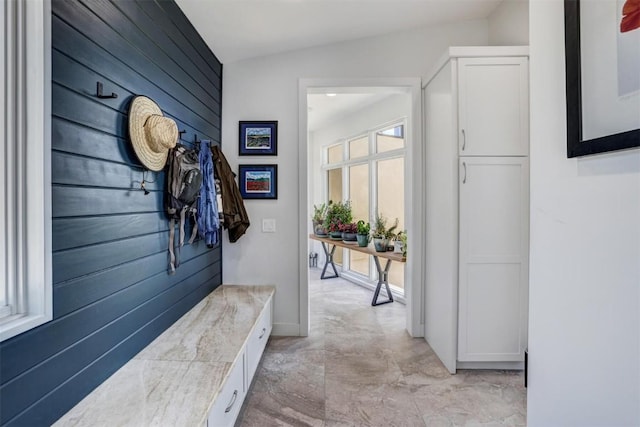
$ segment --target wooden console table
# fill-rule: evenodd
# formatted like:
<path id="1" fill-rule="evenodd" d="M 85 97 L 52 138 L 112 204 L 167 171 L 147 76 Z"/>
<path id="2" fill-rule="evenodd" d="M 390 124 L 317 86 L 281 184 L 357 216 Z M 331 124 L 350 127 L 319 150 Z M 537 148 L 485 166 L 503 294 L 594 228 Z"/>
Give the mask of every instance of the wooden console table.
<path id="1" fill-rule="evenodd" d="M 369 247 L 361 247 L 356 244 L 347 244 L 340 240 L 336 240 L 326 237 L 321 237 L 311 233 L 308 238 L 321 242 L 326 259 L 321 275 L 321 279 L 326 279 L 339 277 L 333 258 L 336 247 L 340 247 L 371 255 L 373 257 L 378 274 L 378 282 L 376 287 L 371 305 L 374 306 L 394 302 L 388 281 L 388 274 L 390 267 L 392 261 L 402 262 L 406 262 L 406 258 L 400 254 L 389 251 L 385 252 L 379 252 Z M 377 300 L 383 284 L 385 286 L 388 298 L 387 300 L 379 302 Z M 328 276 L 325 275 L 328 266 L 332 267 L 334 275 Z M 384 269 L 382 267 L 379 258 L 384 258 L 386 261 Z"/>

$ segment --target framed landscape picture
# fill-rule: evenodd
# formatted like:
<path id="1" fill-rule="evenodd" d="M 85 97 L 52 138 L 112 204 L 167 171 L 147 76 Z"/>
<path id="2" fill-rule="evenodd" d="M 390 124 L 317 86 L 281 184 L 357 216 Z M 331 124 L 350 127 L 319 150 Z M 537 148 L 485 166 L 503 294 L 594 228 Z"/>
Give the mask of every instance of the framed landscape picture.
<path id="1" fill-rule="evenodd" d="M 239 121 L 239 155 L 269 155 L 273 156 L 277 155 L 277 133 L 278 121 Z"/>
<path id="2" fill-rule="evenodd" d="M 277 199 L 277 165 L 273 164 L 271 165 L 239 165 L 239 185 L 241 196 L 245 199 Z"/>

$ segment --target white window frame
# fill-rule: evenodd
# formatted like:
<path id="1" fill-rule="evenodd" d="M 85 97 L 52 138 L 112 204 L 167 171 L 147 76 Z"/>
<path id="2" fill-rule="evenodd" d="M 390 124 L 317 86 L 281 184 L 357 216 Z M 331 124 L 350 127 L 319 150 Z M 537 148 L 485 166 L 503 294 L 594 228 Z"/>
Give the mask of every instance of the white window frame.
<path id="1" fill-rule="evenodd" d="M 52 295 L 51 212 L 51 0 L 33 0 L 11 1 L 1 0 L 0 5 L 0 28 L 4 43 L 0 49 L 0 127 L 3 141 L 0 147 L 0 275 L 0 282 L 6 301 L 0 309 L 0 342 L 51 320 L 53 316 Z"/>
<path id="2" fill-rule="evenodd" d="M 375 166 L 378 161 L 403 158 L 406 164 L 407 140 L 406 136 L 407 128 L 407 118 L 403 117 L 386 123 L 376 127 L 322 146 L 322 165 L 324 193 L 324 199 L 328 201 L 328 170 L 342 169 L 342 192 L 344 201 L 350 199 L 349 167 L 365 164 L 369 164 L 369 217 L 368 222 L 373 223 L 377 208 L 377 170 Z M 377 133 L 400 125 L 404 127 L 405 143 L 403 148 L 384 152 L 377 153 L 376 137 Z M 346 273 L 344 277 L 361 283 L 365 282 L 371 286 L 375 285 L 377 272 L 373 263 L 369 262 L 369 273 L 368 277 L 350 269 L 350 257 L 343 257 L 342 271 Z M 366 136 L 368 139 L 369 155 L 349 160 L 349 143 L 354 140 L 360 139 Z M 342 144 L 343 157 L 342 161 L 328 164 L 328 149 Z M 404 295 L 404 289 L 390 284 L 395 293 Z"/>

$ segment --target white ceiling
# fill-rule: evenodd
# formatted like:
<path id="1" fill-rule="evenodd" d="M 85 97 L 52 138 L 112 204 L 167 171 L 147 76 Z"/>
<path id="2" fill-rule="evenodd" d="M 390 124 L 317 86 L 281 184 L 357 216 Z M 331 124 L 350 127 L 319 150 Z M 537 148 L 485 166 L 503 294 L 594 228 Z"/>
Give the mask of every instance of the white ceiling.
<path id="1" fill-rule="evenodd" d="M 345 41 L 397 32 L 410 29 L 452 22 L 486 18 L 502 0 L 176 0 L 178 4 L 208 45 L 223 64 L 250 58 Z"/>

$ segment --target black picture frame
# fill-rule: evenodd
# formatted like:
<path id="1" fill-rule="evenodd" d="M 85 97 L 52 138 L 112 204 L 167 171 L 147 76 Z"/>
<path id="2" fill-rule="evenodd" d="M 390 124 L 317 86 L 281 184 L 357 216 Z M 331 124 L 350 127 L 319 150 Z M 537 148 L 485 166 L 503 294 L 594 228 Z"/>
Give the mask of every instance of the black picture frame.
<path id="1" fill-rule="evenodd" d="M 239 121 L 239 156 L 277 156 L 278 128 L 278 121 Z"/>
<path id="2" fill-rule="evenodd" d="M 567 131 L 567 157 L 570 158 L 632 148 L 640 147 L 640 129 L 636 129 L 587 140 L 583 140 L 582 113 L 582 91 L 580 39 L 580 0 L 564 0 L 566 81 L 566 109 Z"/>
<path id="3" fill-rule="evenodd" d="M 253 165 L 241 164 L 239 167 L 238 182 L 241 195 L 243 199 L 277 199 L 277 183 L 278 167 L 276 164 L 264 165 Z"/>

